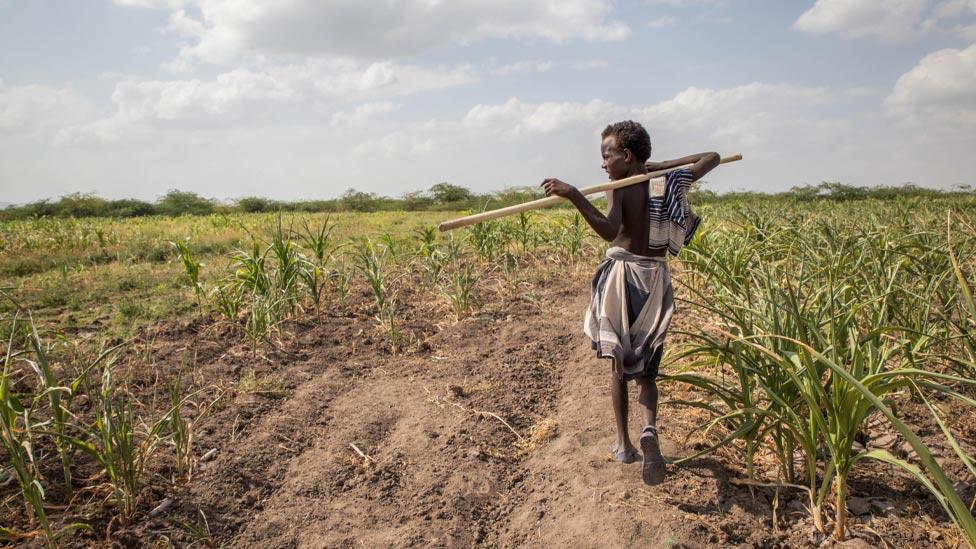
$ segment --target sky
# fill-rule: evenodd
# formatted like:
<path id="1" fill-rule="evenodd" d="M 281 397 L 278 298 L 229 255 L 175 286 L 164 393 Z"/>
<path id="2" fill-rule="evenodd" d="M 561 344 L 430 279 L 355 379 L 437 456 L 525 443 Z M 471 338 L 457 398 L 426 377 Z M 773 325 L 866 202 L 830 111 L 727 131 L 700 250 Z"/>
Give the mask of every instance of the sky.
<path id="1" fill-rule="evenodd" d="M 863 186 L 914 184 L 946 189 L 976 180 L 976 0 L 73 0 L 0 0 L 0 202 L 19 203 L 77 192 L 151 200 L 174 188 L 224 200 L 255 195 L 287 200 L 334 198 L 350 188 L 394 197 L 447 181 L 481 192 L 538 183 L 551 176 L 581 187 L 607 179 L 600 167 L 599 134 L 609 122 L 639 120 L 651 133 L 654 161 L 705 151 L 744 155 L 744 161 L 725 165 L 708 175 L 706 189 L 773 192 L 828 180 Z"/>

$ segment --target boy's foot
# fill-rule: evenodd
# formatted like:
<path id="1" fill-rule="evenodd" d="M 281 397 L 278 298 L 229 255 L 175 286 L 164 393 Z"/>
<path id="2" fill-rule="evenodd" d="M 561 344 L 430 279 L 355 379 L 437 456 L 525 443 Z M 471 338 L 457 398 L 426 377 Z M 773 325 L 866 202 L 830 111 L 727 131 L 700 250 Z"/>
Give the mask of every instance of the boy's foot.
<path id="1" fill-rule="evenodd" d="M 648 485 L 655 485 L 663 482 L 665 475 L 665 462 L 660 450 L 660 445 L 658 435 L 655 427 L 649 425 L 644 427 L 640 439 L 640 444 L 643 455 L 642 472 L 643 482 Z"/>
<path id="2" fill-rule="evenodd" d="M 625 464 L 633 463 L 639 457 L 635 448 L 629 447 L 622 450 L 619 447 L 615 442 L 611 449 L 611 458 Z"/>

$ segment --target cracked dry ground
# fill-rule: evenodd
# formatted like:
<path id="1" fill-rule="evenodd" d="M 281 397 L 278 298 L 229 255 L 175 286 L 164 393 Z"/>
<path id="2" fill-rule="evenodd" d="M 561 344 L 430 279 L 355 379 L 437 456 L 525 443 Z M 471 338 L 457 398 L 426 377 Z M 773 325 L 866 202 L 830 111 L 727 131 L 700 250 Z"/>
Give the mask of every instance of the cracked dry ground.
<path id="1" fill-rule="evenodd" d="M 195 454 L 219 450 L 189 482 L 172 487 L 153 484 L 143 494 L 145 512 L 168 495 L 176 501 L 168 513 L 113 532 L 111 537 L 123 546 L 158 544 L 184 546 L 200 541 L 176 522 L 202 524 L 201 512 L 215 542 L 233 547 L 544 546 L 614 547 L 782 546 L 810 543 L 810 521 L 786 493 L 780 507 L 792 510 L 791 526 L 776 532 L 771 529 L 770 489 L 750 490 L 727 482 L 743 474 L 729 453 L 700 460 L 690 467 L 670 468 L 666 484 L 649 489 L 640 483 L 639 464 L 623 465 L 608 459 L 613 430 L 607 383 L 609 364 L 594 358 L 580 328 L 588 291 L 587 273 L 578 272 L 559 285 L 533 284 L 530 292 L 497 293 L 471 319 L 434 325 L 432 303 L 405 309 L 406 326 L 422 341 L 399 355 L 389 355 L 367 315 L 318 316 L 291 328 L 295 335 L 278 350 L 252 354 L 231 335 L 220 335 L 200 323 L 171 327 L 152 336 L 153 368 L 129 365 L 136 380 L 142 370 L 143 398 L 159 390 L 156 371 L 190 371 L 198 386 L 230 387 L 195 432 Z M 684 442 L 684 434 L 703 421 L 694 411 L 663 408 L 661 423 L 666 452 L 688 453 L 696 439 Z M 258 379 L 273 380 L 269 389 L 245 392 L 232 389 L 243 374 L 252 370 Z M 946 518 L 932 510 L 924 519 L 947 532 Z M 662 399 L 674 396 L 678 386 L 662 387 Z M 679 311 L 676 328 L 694 324 Z M 633 433 L 639 430 L 636 406 L 631 405 Z"/>

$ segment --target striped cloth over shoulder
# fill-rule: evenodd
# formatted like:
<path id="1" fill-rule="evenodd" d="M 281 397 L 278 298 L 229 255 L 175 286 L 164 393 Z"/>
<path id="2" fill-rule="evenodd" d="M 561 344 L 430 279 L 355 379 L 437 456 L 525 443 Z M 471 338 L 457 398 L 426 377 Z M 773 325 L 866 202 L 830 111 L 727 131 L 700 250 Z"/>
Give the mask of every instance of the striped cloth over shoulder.
<path id="1" fill-rule="evenodd" d="M 649 232 L 648 249 L 658 251 L 666 248 L 672 255 L 677 255 L 682 247 L 690 241 L 698 227 L 700 219 L 691 209 L 687 196 L 687 192 L 693 180 L 691 169 L 683 168 L 669 172 L 665 178 L 663 194 L 650 191 L 648 200 Z M 651 184 L 649 190 L 655 187 Z"/>

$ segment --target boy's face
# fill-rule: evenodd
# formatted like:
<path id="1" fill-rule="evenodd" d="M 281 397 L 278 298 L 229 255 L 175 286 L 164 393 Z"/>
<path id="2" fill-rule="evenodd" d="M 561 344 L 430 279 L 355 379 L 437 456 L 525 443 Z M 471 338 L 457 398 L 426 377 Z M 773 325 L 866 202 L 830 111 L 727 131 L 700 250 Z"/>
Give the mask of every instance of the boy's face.
<path id="1" fill-rule="evenodd" d="M 617 143 L 617 139 L 615 135 L 610 135 L 603 139 L 601 146 L 602 162 L 602 167 L 608 175 L 610 180 L 615 180 L 625 178 L 629 172 L 632 153 L 625 149 L 620 148 Z"/>

